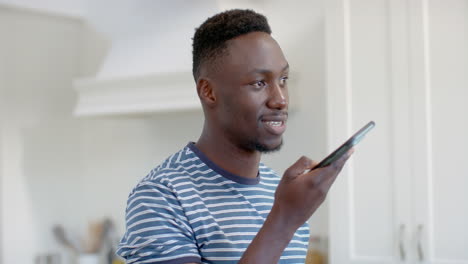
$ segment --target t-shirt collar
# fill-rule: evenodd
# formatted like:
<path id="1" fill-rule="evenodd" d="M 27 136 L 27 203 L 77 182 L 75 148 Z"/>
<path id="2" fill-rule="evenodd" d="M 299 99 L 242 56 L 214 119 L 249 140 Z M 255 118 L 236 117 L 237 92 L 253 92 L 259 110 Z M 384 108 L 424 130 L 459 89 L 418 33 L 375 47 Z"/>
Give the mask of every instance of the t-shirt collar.
<path id="1" fill-rule="evenodd" d="M 217 165 L 212 161 L 202 152 L 196 147 L 194 142 L 189 142 L 187 146 L 191 151 L 195 153 L 195 155 L 209 167 L 214 171 L 224 177 L 240 184 L 250 185 L 254 185 L 259 183 L 261 178 L 259 173 L 258 173 L 256 178 L 250 178 L 242 177 L 240 176 L 227 171 Z"/>

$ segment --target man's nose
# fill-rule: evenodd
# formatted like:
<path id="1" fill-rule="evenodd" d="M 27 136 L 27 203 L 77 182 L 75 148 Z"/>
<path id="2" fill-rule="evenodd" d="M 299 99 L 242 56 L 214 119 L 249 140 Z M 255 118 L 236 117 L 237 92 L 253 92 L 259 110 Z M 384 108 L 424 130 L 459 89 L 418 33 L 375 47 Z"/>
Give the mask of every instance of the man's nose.
<path id="1" fill-rule="evenodd" d="M 288 104 L 288 94 L 287 87 L 283 87 L 278 84 L 273 84 L 275 85 L 270 86 L 270 93 L 268 103 L 267 103 L 269 108 L 281 110 L 287 108 Z"/>

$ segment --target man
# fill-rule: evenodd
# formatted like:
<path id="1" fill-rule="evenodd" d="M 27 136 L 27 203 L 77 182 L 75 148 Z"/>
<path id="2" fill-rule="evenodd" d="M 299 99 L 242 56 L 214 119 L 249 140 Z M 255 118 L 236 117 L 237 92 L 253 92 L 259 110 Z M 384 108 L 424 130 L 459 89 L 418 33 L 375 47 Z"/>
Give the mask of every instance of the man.
<path id="1" fill-rule="evenodd" d="M 117 252 L 130 263 L 256 263 L 304 263 L 308 245 L 309 231 L 306 222 L 324 200 L 329 189 L 351 152 L 329 167 L 304 172 L 317 164 L 303 156 L 285 172 L 281 180 L 274 171 L 260 163 L 261 154 L 280 149 L 288 115 L 288 94 L 287 83 L 289 66 L 278 44 L 271 36 L 271 30 L 264 16 L 249 10 L 230 10 L 211 17 L 196 30 L 193 40 L 193 74 L 205 117 L 203 132 L 196 143 L 191 143 L 158 166 L 135 187 L 128 199 L 127 214 L 127 231 Z"/>

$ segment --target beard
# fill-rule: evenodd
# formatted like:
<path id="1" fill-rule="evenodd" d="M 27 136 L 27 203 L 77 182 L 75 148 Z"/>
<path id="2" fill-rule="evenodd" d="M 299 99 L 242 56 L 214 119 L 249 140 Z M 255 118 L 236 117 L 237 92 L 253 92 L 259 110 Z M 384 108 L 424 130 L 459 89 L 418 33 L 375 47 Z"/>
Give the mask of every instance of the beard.
<path id="1" fill-rule="evenodd" d="M 281 140 L 280 144 L 274 147 L 270 147 L 255 140 L 256 141 L 252 141 L 248 142 L 246 148 L 252 151 L 258 151 L 263 154 L 266 154 L 276 152 L 280 150 L 283 144 L 283 140 Z"/>

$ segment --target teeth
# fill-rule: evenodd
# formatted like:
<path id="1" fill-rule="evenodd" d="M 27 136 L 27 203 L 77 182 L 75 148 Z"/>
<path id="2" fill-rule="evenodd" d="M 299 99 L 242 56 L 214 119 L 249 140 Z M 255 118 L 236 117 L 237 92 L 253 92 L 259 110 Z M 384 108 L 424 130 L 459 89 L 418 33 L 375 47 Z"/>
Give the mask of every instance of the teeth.
<path id="1" fill-rule="evenodd" d="M 268 125 L 275 126 L 281 126 L 282 124 L 282 122 L 280 121 L 270 121 L 266 122 Z"/>

